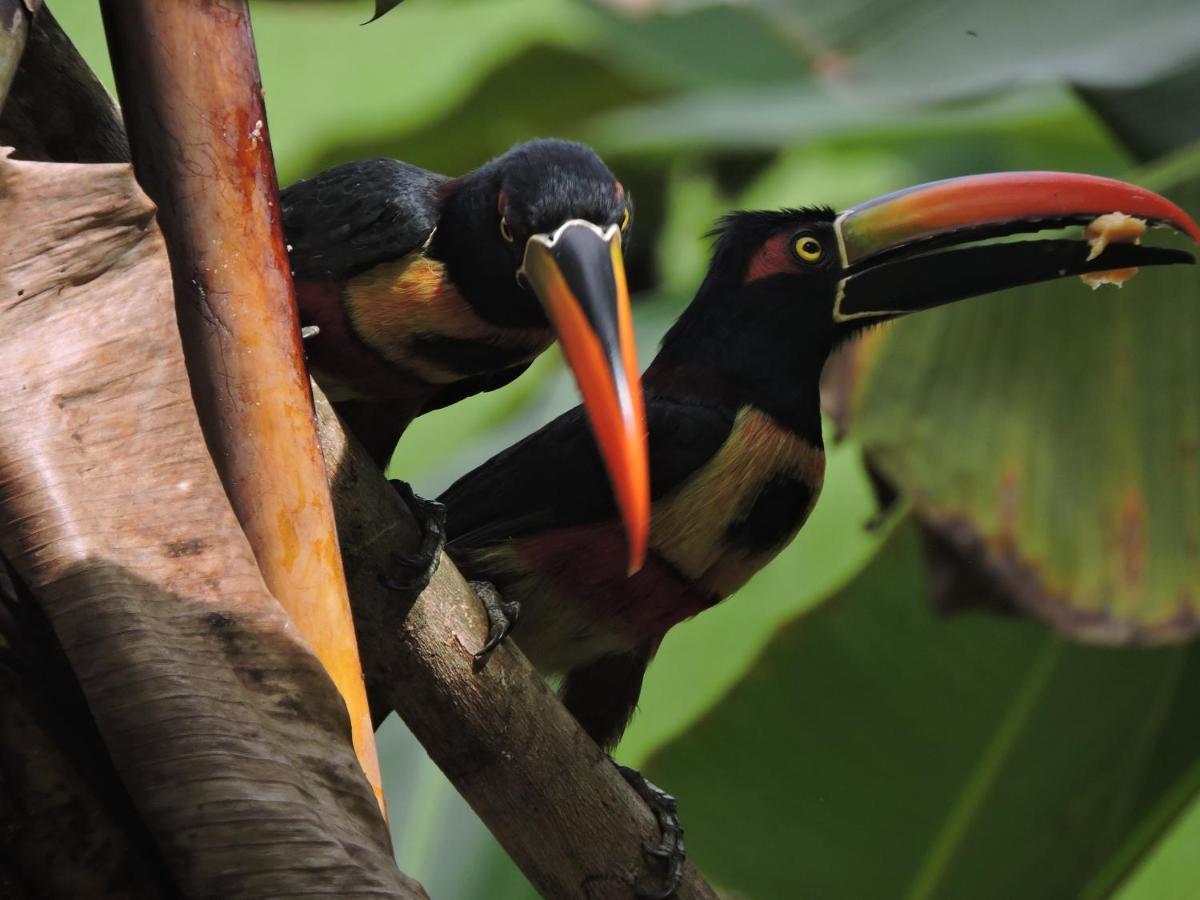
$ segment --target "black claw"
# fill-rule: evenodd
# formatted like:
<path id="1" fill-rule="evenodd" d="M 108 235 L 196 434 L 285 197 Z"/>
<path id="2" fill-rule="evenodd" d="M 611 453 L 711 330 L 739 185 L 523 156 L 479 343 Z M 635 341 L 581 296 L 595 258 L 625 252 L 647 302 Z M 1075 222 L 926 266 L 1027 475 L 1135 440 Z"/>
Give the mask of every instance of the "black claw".
<path id="1" fill-rule="evenodd" d="M 470 585 L 475 591 L 488 616 L 489 624 L 489 632 L 487 640 L 481 649 L 474 654 L 476 660 L 482 663 L 515 626 L 519 618 L 520 606 L 518 602 L 505 600 L 492 583 L 484 581 L 471 581 Z"/>
<path id="2" fill-rule="evenodd" d="M 661 844 L 644 846 L 643 851 L 649 859 L 666 864 L 665 885 L 658 890 L 648 891 L 638 888 L 637 896 L 643 900 L 666 900 L 674 895 L 682 882 L 686 857 L 683 827 L 678 817 L 678 806 L 676 798 L 657 787 L 634 769 L 613 762 L 622 776 L 648 805 L 656 817 L 662 838 Z"/>
<path id="3" fill-rule="evenodd" d="M 422 526 L 423 532 L 420 547 L 412 554 L 393 554 L 394 571 L 380 578 L 384 586 L 414 599 L 423 591 L 437 570 L 445 542 L 445 508 L 443 504 L 417 497 L 408 483 L 397 480 L 389 480 L 393 487 L 409 507 Z"/>

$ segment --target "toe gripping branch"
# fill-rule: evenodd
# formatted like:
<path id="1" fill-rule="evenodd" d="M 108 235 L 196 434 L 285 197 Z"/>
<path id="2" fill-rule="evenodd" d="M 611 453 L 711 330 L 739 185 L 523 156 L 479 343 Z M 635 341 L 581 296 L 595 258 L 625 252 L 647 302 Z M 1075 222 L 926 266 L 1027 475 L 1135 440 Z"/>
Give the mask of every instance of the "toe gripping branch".
<path id="1" fill-rule="evenodd" d="M 651 809 L 657 820 L 662 838 L 661 843 L 655 846 L 647 845 L 643 850 L 649 858 L 665 866 L 665 883 L 659 890 L 649 891 L 638 888 L 637 896 L 643 900 L 666 900 L 675 894 L 683 879 L 686 851 L 684 843 L 684 830 L 679 818 L 676 798 L 654 785 L 635 769 L 613 762 L 614 766 L 622 776 Z"/>
<path id="2" fill-rule="evenodd" d="M 487 615 L 489 623 L 488 637 L 482 648 L 474 654 L 478 666 L 482 666 L 495 648 L 511 631 L 517 623 L 520 613 L 519 601 L 505 600 L 493 584 L 486 581 L 471 581 L 470 584 L 478 597 Z"/>
<path id="3" fill-rule="evenodd" d="M 418 497 L 406 481 L 389 480 L 393 487 L 410 509 L 420 524 L 423 532 L 420 545 L 413 554 L 393 554 L 394 571 L 382 577 L 381 581 L 385 587 L 401 594 L 407 599 L 415 600 L 425 588 L 437 570 L 445 540 L 445 528 L 446 512 L 443 504 Z"/>

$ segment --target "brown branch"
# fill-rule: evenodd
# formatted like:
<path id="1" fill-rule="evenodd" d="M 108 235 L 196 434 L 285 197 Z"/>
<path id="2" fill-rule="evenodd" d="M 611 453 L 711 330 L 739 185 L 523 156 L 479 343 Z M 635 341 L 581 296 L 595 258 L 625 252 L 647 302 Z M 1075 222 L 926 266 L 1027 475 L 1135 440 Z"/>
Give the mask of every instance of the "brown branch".
<path id="1" fill-rule="evenodd" d="M 179 321 L 196 405 L 217 468 L 267 584 L 326 667 L 346 701 L 359 760 L 382 805 L 382 785 L 330 500 L 316 438 L 289 267 L 278 212 L 278 193 L 246 0 L 107 0 L 101 5 L 139 182 L 156 203 L 171 259 Z"/>
<path id="2" fill-rule="evenodd" d="M 330 895 L 423 896 L 396 870 L 385 825 L 352 751 L 345 709 L 327 674 L 267 590 L 204 446 L 179 344 L 166 251 L 149 202 L 133 181 L 130 166 L 17 162 L 0 160 L 0 357 L 0 548 L 46 613 L 122 781 L 184 895 L 197 897 Z"/>
<path id="3" fill-rule="evenodd" d="M 630 886 L 639 879 L 653 886 L 641 849 L 642 842 L 657 841 L 658 831 L 650 814 L 510 642 L 502 646 L 479 673 L 473 671 L 470 651 L 481 645 L 486 628 L 476 597 L 445 557 L 430 586 L 409 611 L 380 587 L 379 576 L 389 570 L 393 553 L 411 553 L 420 541 L 418 525 L 369 459 L 347 439 L 332 410 L 317 391 L 319 429 L 337 513 L 339 534 L 370 691 L 383 708 L 396 708 L 439 764 L 543 895 L 557 897 L 630 897 Z M 716 895 L 690 864 L 679 898 L 712 898 Z"/>
<path id="4" fill-rule="evenodd" d="M 363 449 L 346 436 L 330 405 L 317 390 L 316 396 L 320 435 L 339 524 L 339 531 L 372 702 L 396 710 L 532 883 L 546 897 L 629 898 L 633 886 L 655 887 L 641 848 L 659 839 L 656 823 L 646 807 L 510 641 L 502 644 L 478 673 L 471 654 L 482 645 L 488 628 L 477 597 L 445 556 L 429 586 L 409 611 L 381 583 L 396 555 L 413 553 L 420 541 L 418 525 Z M 679 899 L 717 897 L 690 863 Z"/>

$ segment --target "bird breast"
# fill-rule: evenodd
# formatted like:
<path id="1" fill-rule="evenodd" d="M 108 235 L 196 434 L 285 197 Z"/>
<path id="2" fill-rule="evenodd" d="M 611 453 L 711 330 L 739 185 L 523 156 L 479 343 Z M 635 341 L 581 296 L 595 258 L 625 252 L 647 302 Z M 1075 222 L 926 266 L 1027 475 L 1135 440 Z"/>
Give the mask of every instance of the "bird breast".
<path id="1" fill-rule="evenodd" d="M 550 327 L 506 327 L 484 320 L 451 282 L 443 264 L 416 251 L 396 260 L 379 265 L 351 279 L 346 286 L 346 304 L 355 332 L 388 363 L 432 385 L 446 385 L 470 376 L 497 371 L 528 362 L 548 347 L 553 338 Z"/>
<path id="2" fill-rule="evenodd" d="M 825 461 L 824 450 L 787 429 L 765 413 L 748 406 L 739 411 L 729 437 L 714 456 L 676 490 L 653 506 L 649 541 L 656 552 L 718 600 L 730 596 L 790 542 L 810 514 L 823 484 Z"/>

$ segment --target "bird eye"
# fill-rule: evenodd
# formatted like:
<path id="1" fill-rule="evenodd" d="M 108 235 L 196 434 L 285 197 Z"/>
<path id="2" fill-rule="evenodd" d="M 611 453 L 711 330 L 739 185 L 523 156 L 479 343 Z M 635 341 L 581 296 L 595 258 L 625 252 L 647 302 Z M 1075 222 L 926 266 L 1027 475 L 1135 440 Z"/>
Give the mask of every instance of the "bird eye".
<path id="1" fill-rule="evenodd" d="M 631 219 L 631 215 L 629 207 L 625 207 L 620 225 L 621 232 L 627 231 L 629 227 Z"/>
<path id="2" fill-rule="evenodd" d="M 505 241 L 511 243 L 514 241 L 514 237 L 505 217 L 501 217 L 500 222 L 500 232 Z"/>
<path id="3" fill-rule="evenodd" d="M 809 263 L 816 263 L 823 257 L 823 248 L 820 242 L 815 238 L 809 235 L 802 235 L 795 239 L 793 246 L 794 253 L 801 261 Z"/>

